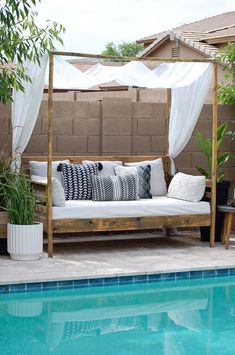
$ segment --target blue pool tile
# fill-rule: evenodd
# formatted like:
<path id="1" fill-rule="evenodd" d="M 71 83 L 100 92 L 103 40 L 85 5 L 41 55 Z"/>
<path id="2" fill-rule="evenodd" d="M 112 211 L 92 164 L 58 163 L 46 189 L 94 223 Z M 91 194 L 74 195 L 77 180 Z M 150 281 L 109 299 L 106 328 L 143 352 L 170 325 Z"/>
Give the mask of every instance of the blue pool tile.
<path id="1" fill-rule="evenodd" d="M 26 284 L 22 283 L 24 284 L 17 284 L 9 285 L 9 291 L 10 293 L 25 292 L 26 290 Z"/>
<path id="2" fill-rule="evenodd" d="M 202 279 L 203 275 L 203 274 L 202 270 L 193 270 L 195 271 L 190 271 L 190 279 Z"/>
<path id="3" fill-rule="evenodd" d="M 175 280 L 176 278 L 176 273 L 165 273 L 163 274 L 162 275 L 162 281 L 168 281 Z"/>
<path id="4" fill-rule="evenodd" d="M 74 280 L 74 288 L 77 288 L 88 287 L 88 279 L 81 279 L 77 280 Z"/>
<path id="5" fill-rule="evenodd" d="M 203 273 L 203 278 L 214 277 L 216 276 L 216 270 L 212 269 L 210 270 L 204 270 Z"/>
<path id="6" fill-rule="evenodd" d="M 230 268 L 230 275 L 235 275 L 235 268 Z"/>
<path id="7" fill-rule="evenodd" d="M 74 283 L 73 280 L 68 280 L 64 281 L 58 281 L 58 288 L 60 289 L 64 289 L 73 288 Z"/>
<path id="8" fill-rule="evenodd" d="M 229 274 L 229 269 L 217 269 L 216 271 L 216 275 L 219 276 L 228 276 Z"/>
<path id="9" fill-rule="evenodd" d="M 118 278 L 118 283 L 121 284 L 132 284 L 133 282 L 134 277 L 132 276 L 122 276 Z"/>
<path id="10" fill-rule="evenodd" d="M 42 285 L 42 289 L 45 290 L 54 290 L 58 288 L 57 281 L 53 281 L 49 282 L 43 282 Z"/>
<path id="11" fill-rule="evenodd" d="M 118 277 L 107 277 L 109 278 L 104 278 L 104 285 L 117 285 L 118 283 Z"/>
<path id="12" fill-rule="evenodd" d="M 133 280 L 134 283 L 142 283 L 147 281 L 147 275 L 134 275 Z"/>
<path id="13" fill-rule="evenodd" d="M 88 285 L 92 287 L 93 286 L 103 286 L 104 284 L 104 279 L 102 278 L 96 278 L 92 279 L 89 279 L 88 281 Z"/>
<path id="14" fill-rule="evenodd" d="M 38 283 L 32 283 L 26 284 L 26 292 L 29 291 L 27 292 L 36 291 L 41 291 L 42 289 L 42 283 L 40 282 L 36 282 Z"/>
<path id="15" fill-rule="evenodd" d="M 185 279 L 186 280 L 190 279 L 190 272 L 176 272 L 176 280 L 181 280 Z"/>
<path id="16" fill-rule="evenodd" d="M 0 294 L 8 294 L 9 292 L 9 285 L 0 285 Z"/>
<path id="17" fill-rule="evenodd" d="M 161 281 L 162 277 L 162 274 L 148 274 L 147 277 L 147 281 L 150 282 L 157 282 Z"/>

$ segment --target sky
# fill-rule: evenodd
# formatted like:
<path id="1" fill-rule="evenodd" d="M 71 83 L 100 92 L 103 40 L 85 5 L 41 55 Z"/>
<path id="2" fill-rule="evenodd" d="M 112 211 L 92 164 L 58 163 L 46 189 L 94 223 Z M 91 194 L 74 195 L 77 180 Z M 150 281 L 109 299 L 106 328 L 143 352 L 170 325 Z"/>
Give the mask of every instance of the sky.
<path id="1" fill-rule="evenodd" d="M 58 45 L 57 49 L 68 51 L 99 54 L 105 47 L 106 43 L 113 41 L 116 44 L 133 41 L 149 35 L 173 28 L 181 25 L 226 12 L 235 10 L 235 0 L 115 0 L 41 0 L 41 3 L 37 7 L 39 25 L 43 25 L 49 19 L 60 23 L 66 28 L 66 32 L 63 36 L 64 46 Z"/>

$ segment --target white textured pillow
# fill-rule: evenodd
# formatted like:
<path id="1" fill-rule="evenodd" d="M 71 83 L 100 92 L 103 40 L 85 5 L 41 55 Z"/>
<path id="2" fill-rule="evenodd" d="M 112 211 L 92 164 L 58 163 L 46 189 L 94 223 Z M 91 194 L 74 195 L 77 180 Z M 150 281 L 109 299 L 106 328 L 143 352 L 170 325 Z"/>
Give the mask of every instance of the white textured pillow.
<path id="1" fill-rule="evenodd" d="M 29 161 L 30 169 L 30 175 L 33 176 L 33 175 L 43 177 L 47 177 L 47 162 L 45 161 L 41 162 L 37 161 Z M 54 177 L 59 180 L 59 181 L 62 185 L 62 173 L 57 171 L 57 167 L 61 162 L 69 164 L 71 162 L 68 160 L 64 160 L 62 161 L 53 161 L 52 164 L 52 177 Z"/>
<path id="2" fill-rule="evenodd" d="M 64 189 L 62 185 L 58 179 L 53 177 L 52 178 L 52 205 L 58 207 L 65 207 L 65 198 Z M 32 175 L 31 177 L 31 181 L 36 182 L 47 183 L 47 178 L 45 177 Z"/>
<path id="3" fill-rule="evenodd" d="M 115 174 L 119 176 L 123 176 L 133 174 L 138 174 L 137 169 L 137 167 L 131 167 L 121 166 L 117 166 L 113 169 L 115 170 Z"/>
<path id="4" fill-rule="evenodd" d="M 126 163 L 123 165 L 130 167 L 142 165 L 150 165 L 151 167 L 151 178 L 150 182 L 151 192 L 153 196 L 165 196 L 167 193 L 166 181 L 165 180 L 163 167 L 163 163 L 161 158 L 154 160 L 150 160 L 132 163 Z"/>
<path id="5" fill-rule="evenodd" d="M 204 194 L 206 185 L 205 176 L 197 176 L 189 175 L 181 173 L 177 173 L 173 178 L 169 186 L 168 191 L 168 197 L 179 199 L 192 202 L 199 202 L 202 198 Z"/>
<path id="6" fill-rule="evenodd" d="M 98 171 L 98 175 L 101 176 L 108 176 L 115 175 L 115 171 L 114 170 L 116 166 L 122 166 L 123 164 L 123 162 L 121 161 L 98 161 L 102 164 L 103 168 L 102 170 Z M 82 164 L 94 163 L 96 161 L 84 160 L 83 159 Z"/>

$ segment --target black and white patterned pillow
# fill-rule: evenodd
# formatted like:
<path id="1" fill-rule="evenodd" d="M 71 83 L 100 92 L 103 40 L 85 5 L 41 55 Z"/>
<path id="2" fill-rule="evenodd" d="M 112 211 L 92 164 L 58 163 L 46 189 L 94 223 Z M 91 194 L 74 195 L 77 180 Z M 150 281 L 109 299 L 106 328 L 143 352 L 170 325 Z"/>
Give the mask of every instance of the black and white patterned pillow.
<path id="1" fill-rule="evenodd" d="M 62 172 L 62 178 L 66 200 L 87 200 L 91 199 L 92 195 L 92 191 L 91 178 L 92 175 L 98 175 L 98 170 L 102 170 L 102 164 L 98 162 L 99 163 L 79 164 L 74 164 L 60 163 L 57 168 L 57 170 Z"/>
<path id="2" fill-rule="evenodd" d="M 151 174 L 151 166 L 149 165 L 142 165 L 137 167 L 137 171 L 139 179 L 139 197 L 143 199 L 153 198 L 152 197 L 150 184 Z"/>
<path id="3" fill-rule="evenodd" d="M 134 200 L 138 199 L 139 187 L 139 182 L 138 175 L 131 174 L 123 176 L 119 176 L 111 175 L 113 176 L 104 177 L 92 175 L 92 200 L 97 201 L 117 201 Z"/>

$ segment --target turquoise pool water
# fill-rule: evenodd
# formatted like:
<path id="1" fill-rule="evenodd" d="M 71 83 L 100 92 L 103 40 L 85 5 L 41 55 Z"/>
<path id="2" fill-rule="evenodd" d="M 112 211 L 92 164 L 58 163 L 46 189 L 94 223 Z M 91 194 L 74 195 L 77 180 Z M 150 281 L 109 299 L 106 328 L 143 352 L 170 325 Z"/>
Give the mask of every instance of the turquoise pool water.
<path id="1" fill-rule="evenodd" d="M 80 355 L 197 355 L 229 355 L 235 354 L 235 276 L 199 280 L 184 280 L 123 285 L 37 292 L 0 295 L 0 355 L 6 355 L 10 354 L 19 355 L 73 354 Z"/>

